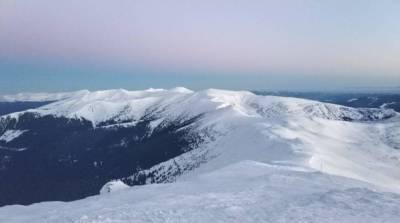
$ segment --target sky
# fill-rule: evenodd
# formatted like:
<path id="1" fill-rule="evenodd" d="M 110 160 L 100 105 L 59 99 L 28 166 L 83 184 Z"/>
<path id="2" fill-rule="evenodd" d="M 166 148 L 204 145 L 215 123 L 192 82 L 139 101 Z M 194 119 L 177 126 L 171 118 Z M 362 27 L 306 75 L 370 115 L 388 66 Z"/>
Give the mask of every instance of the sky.
<path id="1" fill-rule="evenodd" d="M 142 89 L 151 87 L 164 88 L 183 86 L 193 89 L 216 88 L 254 90 L 319 90 L 367 87 L 395 87 L 400 85 L 400 0 L 323 0 L 204 0 L 200 1 L 184 0 L 34 0 L 0 0 L 0 93 L 12 93 L 24 91 L 65 91 L 83 89 L 95 90 L 113 88 Z"/>

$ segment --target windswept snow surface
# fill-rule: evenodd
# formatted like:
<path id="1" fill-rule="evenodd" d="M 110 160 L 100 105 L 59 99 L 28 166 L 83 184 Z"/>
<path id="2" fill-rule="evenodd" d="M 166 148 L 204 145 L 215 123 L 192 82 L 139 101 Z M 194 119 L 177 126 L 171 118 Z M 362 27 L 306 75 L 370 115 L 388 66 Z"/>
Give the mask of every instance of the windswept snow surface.
<path id="1" fill-rule="evenodd" d="M 12 206 L 0 208 L 0 222 L 10 218 L 10 222 L 24 222 L 28 219 L 32 222 L 201 222 L 209 221 L 231 222 L 400 222 L 400 216 L 400 170 L 400 115 L 391 109 L 359 109 L 302 99 L 271 96 L 258 96 L 246 91 L 231 91 L 211 89 L 195 92 L 181 87 L 169 90 L 153 89 L 142 91 L 115 90 L 88 92 L 28 111 L 39 116 L 49 115 L 74 119 L 83 119 L 92 122 L 94 128 L 108 127 L 110 123 L 135 125 L 139 120 L 148 119 L 152 121 L 149 127 L 153 132 L 167 124 L 197 118 L 188 131 L 196 134 L 202 139 L 194 149 L 132 176 L 128 176 L 124 180 L 147 177 L 146 183 L 176 182 L 172 184 L 150 185 L 135 187 L 105 196 L 97 196 L 69 203 L 56 202 L 36 204 L 28 207 Z M 2 116 L 2 119 L 18 118 L 23 112 Z"/>
<path id="2" fill-rule="evenodd" d="M 69 203 L 55 202 L 48 202 L 36 204 L 28 207 L 20 206 L 8 206 L 0 209 L 0 222 L 8 222 L 12 223 L 23 222 L 37 223 L 52 222 L 64 223 L 71 222 L 79 223 L 110 222 L 120 223 L 127 222 L 234 222 L 313 222 L 317 223 L 332 222 L 400 222 L 400 196 L 396 194 L 373 191 L 371 185 L 345 178 L 331 176 L 309 170 L 294 167 L 270 165 L 253 161 L 243 161 L 212 172 L 198 176 L 187 181 L 168 184 L 155 184 L 135 187 L 109 194 L 100 195 Z"/>

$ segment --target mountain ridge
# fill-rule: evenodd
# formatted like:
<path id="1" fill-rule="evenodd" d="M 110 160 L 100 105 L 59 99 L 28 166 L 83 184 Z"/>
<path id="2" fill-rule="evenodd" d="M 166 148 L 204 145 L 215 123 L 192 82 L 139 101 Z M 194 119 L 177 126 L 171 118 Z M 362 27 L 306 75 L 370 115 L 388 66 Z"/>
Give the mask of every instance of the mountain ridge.
<path id="1" fill-rule="evenodd" d="M 112 90 L 89 92 L 74 95 L 40 107 L 6 115 L 0 117 L 0 135 L 4 135 L 7 131 L 25 131 L 20 136 L 8 141 L 0 141 L 0 153 L 5 153 L 0 163 L 5 170 L 10 170 L 14 160 L 25 160 L 25 154 L 52 154 L 44 160 L 59 169 L 63 173 L 71 168 L 85 168 L 88 174 L 80 177 L 100 176 L 100 180 L 84 196 L 93 195 L 100 190 L 101 186 L 114 179 L 121 179 L 130 185 L 171 182 L 185 180 L 246 159 L 258 162 L 283 166 L 292 165 L 302 168 L 309 168 L 326 173 L 368 182 L 389 191 L 395 192 L 399 190 L 400 175 L 397 170 L 400 165 L 399 145 L 400 133 L 395 129 L 400 129 L 399 114 L 389 109 L 375 109 L 353 108 L 303 99 L 274 96 L 261 96 L 245 91 L 234 91 L 210 89 L 195 92 L 185 88 L 175 88 L 170 90 L 158 89 L 150 89 L 142 91 Z M 64 144 L 76 149 L 70 151 Z M 140 160 L 153 160 L 143 164 Z M 73 178 L 69 179 L 67 174 L 65 179 L 74 182 Z M 49 132 L 47 128 L 54 128 L 54 132 Z M 34 146 L 29 145 L 28 141 L 35 142 Z"/>

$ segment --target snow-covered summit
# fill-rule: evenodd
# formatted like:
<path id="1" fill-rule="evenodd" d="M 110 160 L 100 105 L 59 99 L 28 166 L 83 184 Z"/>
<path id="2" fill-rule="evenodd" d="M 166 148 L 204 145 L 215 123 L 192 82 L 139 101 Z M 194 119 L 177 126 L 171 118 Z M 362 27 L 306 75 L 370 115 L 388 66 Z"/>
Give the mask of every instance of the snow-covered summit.
<path id="1" fill-rule="evenodd" d="M 93 94 L 101 97 L 102 96 L 107 97 L 107 95 L 113 95 L 132 94 L 132 91 L 128 91 L 124 89 L 115 89 L 111 90 L 95 91 L 83 90 L 67 92 L 59 92 L 51 93 L 41 92 L 33 93 L 27 92 L 23 93 L 13 94 L 0 95 L 0 102 L 46 102 L 57 101 L 77 97 L 83 97 L 86 95 Z M 180 93 L 191 93 L 194 92 L 184 87 L 176 87 L 168 90 L 168 91 Z M 150 88 L 142 91 L 143 92 L 161 92 L 166 91 L 165 89 L 157 88 Z"/>
<path id="2" fill-rule="evenodd" d="M 160 89 L 150 89 L 142 91 L 128 91 L 123 89 L 96 91 L 92 92 L 86 91 L 80 91 L 72 93 L 61 93 L 40 98 L 40 100 L 57 99 L 57 102 L 36 109 L 28 110 L 39 115 L 48 115 L 61 116 L 72 118 L 84 119 L 90 121 L 95 125 L 107 121 L 116 119 L 120 121 L 133 120 L 138 120 L 151 112 L 151 113 L 161 117 L 175 118 L 180 117 L 193 117 L 218 111 L 225 110 L 231 110 L 238 115 L 257 117 L 294 116 L 305 116 L 339 120 L 354 120 L 365 121 L 389 118 L 395 115 L 394 110 L 378 109 L 361 109 L 349 108 L 337 105 L 322 103 L 303 99 L 272 96 L 258 96 L 246 91 L 232 91 L 211 89 L 194 92 L 188 89 L 181 87 L 168 90 Z"/>

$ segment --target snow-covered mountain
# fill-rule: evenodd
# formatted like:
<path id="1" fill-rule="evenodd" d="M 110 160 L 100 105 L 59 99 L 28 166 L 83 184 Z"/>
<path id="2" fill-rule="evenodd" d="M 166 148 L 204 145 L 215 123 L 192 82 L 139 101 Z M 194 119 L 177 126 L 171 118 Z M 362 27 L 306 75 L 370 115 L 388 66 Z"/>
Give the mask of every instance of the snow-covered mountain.
<path id="1" fill-rule="evenodd" d="M 58 207 L 53 214 L 29 216 L 33 219 L 59 222 L 73 219 L 77 222 L 106 222 L 115 218 L 121 222 L 134 218 L 138 221 L 177 221 L 185 219 L 201 222 L 214 217 L 223 221 L 230 217 L 255 222 L 259 221 L 284 222 L 303 216 L 305 221 L 316 215 L 315 222 L 329 222 L 329 218 L 335 211 L 350 222 L 353 217 L 373 221 L 380 218 L 374 215 L 378 210 L 385 212 L 388 222 L 397 222 L 398 193 L 400 189 L 400 116 L 394 110 L 353 108 L 303 99 L 272 96 L 260 96 L 244 91 L 231 91 L 212 89 L 195 92 L 184 88 L 175 88 L 170 90 L 152 89 L 141 91 L 111 90 L 94 92 L 84 91 L 69 94 L 56 102 L 37 108 L 0 117 L 0 180 L 10 182 L 0 185 L 0 193 L 6 194 L 1 204 L 28 203 L 49 200 L 72 200 L 96 194 L 108 181 L 137 185 L 153 183 L 176 182 L 170 185 L 158 185 L 134 187 L 70 203 L 45 203 L 24 208 L 12 206 L 0 209 L 0 213 L 11 213 L 8 218 L 12 219 L 23 212 L 45 211 L 50 207 Z M 295 211 L 283 216 L 278 216 L 274 209 Z M 250 211 L 255 219 L 245 219 Z M 331 212 L 322 209 L 327 206 L 332 206 Z M 351 200 L 352 195 L 362 200 Z M 365 209 L 354 214 L 361 206 Z M 76 208 L 82 209 L 76 212 L 69 211 Z M 214 204 L 216 209 L 207 211 Z M 370 203 L 373 199 L 380 203 Z M 206 212 L 198 212 L 199 207 Z"/>
<path id="2" fill-rule="evenodd" d="M 52 101 L 56 101 L 76 96 L 84 95 L 90 92 L 86 90 L 80 90 L 82 91 L 70 92 L 50 93 L 23 93 L 4 95 L 0 95 L 0 102 L 41 102 Z"/>

